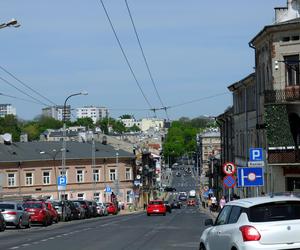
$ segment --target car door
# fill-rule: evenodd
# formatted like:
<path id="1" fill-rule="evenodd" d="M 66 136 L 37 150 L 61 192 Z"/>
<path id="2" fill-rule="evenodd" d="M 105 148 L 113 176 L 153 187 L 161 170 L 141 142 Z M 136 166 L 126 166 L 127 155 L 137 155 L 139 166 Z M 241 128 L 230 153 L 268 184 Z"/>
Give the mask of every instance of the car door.
<path id="1" fill-rule="evenodd" d="M 226 226 L 231 210 L 232 207 L 230 206 L 225 206 L 222 210 L 218 216 L 214 225 L 212 228 L 209 232 L 207 238 L 208 236 L 208 241 L 209 249 L 214 250 L 222 250 L 229 249 L 224 246 L 223 237 L 220 237 L 223 232 L 224 228 L 224 226 Z"/>
<path id="2" fill-rule="evenodd" d="M 236 224 L 239 218 L 242 211 L 242 208 L 238 206 L 231 206 L 231 210 L 227 222 L 219 227 L 219 239 L 220 246 L 223 246 L 223 249 L 231 249 L 232 245 L 233 237 L 234 233 L 236 233 L 237 228 Z"/>

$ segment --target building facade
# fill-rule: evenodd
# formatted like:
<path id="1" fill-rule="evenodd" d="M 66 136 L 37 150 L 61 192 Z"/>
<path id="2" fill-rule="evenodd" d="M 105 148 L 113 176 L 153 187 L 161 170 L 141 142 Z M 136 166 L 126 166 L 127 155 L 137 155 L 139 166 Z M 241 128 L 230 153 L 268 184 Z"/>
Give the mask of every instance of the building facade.
<path id="1" fill-rule="evenodd" d="M 27 143 L 15 143 L 8 145 L 0 144 L 0 173 L 4 176 L 2 190 L 0 194 L 2 198 L 18 196 L 46 197 L 54 199 L 59 199 L 63 197 L 67 199 L 83 199 L 103 201 L 110 201 L 110 196 L 111 192 L 105 192 L 106 187 L 110 187 L 113 192 L 118 195 L 118 200 L 126 205 L 134 202 L 133 189 L 133 181 L 135 177 L 135 156 L 131 153 L 126 152 L 122 150 L 117 150 L 111 146 L 95 143 L 95 148 L 94 159 L 92 159 L 92 145 L 88 143 L 67 142 L 66 163 L 66 171 L 67 185 L 64 191 L 59 188 L 57 177 L 63 175 L 62 163 L 61 142 L 29 142 Z"/>
<path id="2" fill-rule="evenodd" d="M 43 108 L 42 111 L 42 115 L 47 117 L 51 117 L 57 120 L 62 121 L 63 121 L 64 117 L 64 106 L 62 105 L 56 105 L 58 106 L 54 106 Z M 66 105 L 65 116 L 65 121 L 70 121 L 71 117 L 71 107 L 70 105 Z"/>
<path id="3" fill-rule="evenodd" d="M 76 117 L 79 118 L 87 118 L 87 117 L 92 119 L 94 123 L 104 118 L 108 118 L 108 109 L 104 107 L 86 106 L 85 107 L 79 108 L 76 109 Z"/>
<path id="4" fill-rule="evenodd" d="M 16 108 L 15 108 L 10 104 L 0 104 L 0 117 L 5 117 L 7 115 L 12 115 L 16 116 Z"/>

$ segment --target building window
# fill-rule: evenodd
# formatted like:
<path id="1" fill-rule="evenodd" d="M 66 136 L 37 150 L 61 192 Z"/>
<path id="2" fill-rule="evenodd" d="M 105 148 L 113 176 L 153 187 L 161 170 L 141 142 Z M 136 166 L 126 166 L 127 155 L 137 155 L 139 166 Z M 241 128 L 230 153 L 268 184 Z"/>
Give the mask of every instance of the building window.
<path id="1" fill-rule="evenodd" d="M 8 177 L 8 186 L 11 187 L 16 186 L 16 174 L 14 173 L 9 173 L 7 177 Z"/>
<path id="2" fill-rule="evenodd" d="M 284 59 L 286 71 L 286 78 L 287 86 L 289 86 L 300 85 L 300 80 L 299 61 L 299 55 L 292 55 L 290 56 L 285 56 Z"/>
<path id="3" fill-rule="evenodd" d="M 116 180 L 116 169 L 110 169 L 109 172 L 109 177 L 110 181 L 112 181 Z"/>
<path id="4" fill-rule="evenodd" d="M 100 180 L 100 173 L 99 169 L 93 169 L 93 181 L 95 182 L 99 182 Z"/>
<path id="5" fill-rule="evenodd" d="M 50 172 L 48 171 L 44 172 L 43 173 L 43 184 L 46 185 L 50 184 Z"/>
<path id="6" fill-rule="evenodd" d="M 77 199 L 80 200 L 84 200 L 85 196 L 84 198 L 85 194 L 83 193 L 78 193 L 77 195 Z"/>
<path id="7" fill-rule="evenodd" d="M 84 174 L 83 170 L 77 170 L 77 178 L 76 178 L 78 183 L 80 183 L 84 182 Z"/>
<path id="8" fill-rule="evenodd" d="M 25 178 L 25 184 L 26 186 L 30 186 L 33 185 L 33 173 L 26 173 Z"/>
<path id="9" fill-rule="evenodd" d="M 101 201 L 100 200 L 100 192 L 95 192 L 93 195 L 94 200 L 97 202 Z"/>
<path id="10" fill-rule="evenodd" d="M 126 180 L 131 180 L 132 179 L 131 176 L 131 168 L 126 168 L 125 177 Z"/>
<path id="11" fill-rule="evenodd" d="M 67 169 L 64 170 L 60 169 L 59 174 L 61 176 L 66 176 L 66 180 L 68 184 L 68 173 Z"/>

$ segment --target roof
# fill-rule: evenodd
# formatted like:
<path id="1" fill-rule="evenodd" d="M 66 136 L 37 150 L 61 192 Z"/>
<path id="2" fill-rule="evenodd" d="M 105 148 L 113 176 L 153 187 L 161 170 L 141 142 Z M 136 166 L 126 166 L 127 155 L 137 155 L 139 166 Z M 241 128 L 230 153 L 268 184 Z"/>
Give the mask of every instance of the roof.
<path id="1" fill-rule="evenodd" d="M 235 205 L 247 208 L 257 205 L 258 205 L 271 202 L 286 201 L 300 201 L 300 198 L 296 196 L 288 195 L 290 196 L 282 195 L 278 196 L 274 196 L 270 195 L 272 196 L 266 196 L 250 198 L 240 199 L 228 202 L 226 205 Z"/>
<path id="2" fill-rule="evenodd" d="M 296 19 L 289 20 L 284 22 L 277 23 L 272 25 L 268 25 L 263 28 L 249 43 L 249 44 L 253 44 L 253 42 L 265 32 L 270 29 L 273 28 L 280 27 L 284 27 L 294 24 L 299 25 L 300 21 L 300 18 L 296 18 Z"/>
<path id="3" fill-rule="evenodd" d="M 0 144 L 0 162 L 15 162 L 52 160 L 54 159 L 58 160 L 61 159 L 62 153 L 61 155 L 62 142 L 46 142 L 40 141 L 38 142 L 21 142 L 13 143 L 10 145 Z M 92 155 L 92 143 L 72 142 L 67 142 L 66 145 L 67 150 L 66 155 L 66 159 L 91 159 Z M 105 145 L 95 142 L 95 158 L 115 158 L 118 151 L 118 158 L 135 158 L 134 154 L 121 149 L 117 150 L 113 146 L 109 145 Z"/>

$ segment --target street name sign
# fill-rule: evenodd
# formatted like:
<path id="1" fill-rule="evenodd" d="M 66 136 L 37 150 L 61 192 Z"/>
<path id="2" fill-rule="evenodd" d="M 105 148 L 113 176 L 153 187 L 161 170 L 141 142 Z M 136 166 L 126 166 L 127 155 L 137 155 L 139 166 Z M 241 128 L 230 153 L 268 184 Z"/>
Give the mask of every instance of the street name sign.
<path id="1" fill-rule="evenodd" d="M 227 175 L 232 175 L 236 172 L 236 168 L 235 164 L 231 162 L 226 162 L 228 163 L 224 163 L 223 166 L 223 172 Z"/>
<path id="2" fill-rule="evenodd" d="M 264 184 L 264 178 L 263 169 L 259 167 L 255 167 L 251 168 L 249 167 L 247 168 L 238 168 L 237 170 L 237 174 L 238 178 L 237 183 L 239 187 L 250 187 L 263 186 Z"/>

